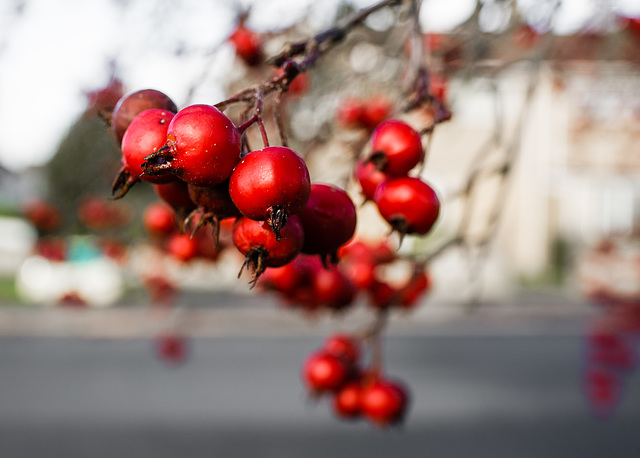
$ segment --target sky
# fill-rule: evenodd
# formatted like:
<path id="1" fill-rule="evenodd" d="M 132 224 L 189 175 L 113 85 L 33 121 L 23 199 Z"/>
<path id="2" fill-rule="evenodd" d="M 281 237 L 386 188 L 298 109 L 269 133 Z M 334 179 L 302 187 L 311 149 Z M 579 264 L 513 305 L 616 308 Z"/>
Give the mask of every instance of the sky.
<path id="1" fill-rule="evenodd" d="M 232 51 L 224 41 L 231 31 L 238 9 L 252 5 L 249 25 L 260 31 L 275 30 L 292 25 L 306 16 L 315 29 L 330 27 L 340 1 L 290 0 L 181 0 L 179 9 L 170 0 L 55 0 L 2 0 L 0 4 L 0 155 L 0 164 L 13 171 L 44 163 L 50 158 L 67 129 L 78 117 L 86 106 L 85 92 L 103 87 L 109 79 L 109 60 L 117 60 L 118 75 L 128 89 L 155 88 L 167 93 L 180 106 L 191 84 L 209 59 L 207 52 L 215 51 L 212 78 L 221 81 L 229 70 L 233 57 Z M 441 32 L 449 30 L 468 18 L 477 0 L 424 0 L 420 18 L 424 31 Z M 596 13 L 600 0 L 563 0 L 555 26 L 558 33 L 572 33 Z M 507 18 L 495 0 L 482 0 L 485 25 L 498 31 Z M 629 16 L 640 16 L 640 0 L 610 0 L 618 11 Z M 541 0 L 515 0 L 523 13 L 535 15 Z M 213 102 L 224 99 L 221 85 L 212 85 L 206 95 Z M 368 6 L 376 2 L 369 0 L 355 0 L 356 7 Z M 181 49 L 186 51 L 179 59 L 174 53 Z M 19 5 L 23 5 L 21 14 L 14 13 Z"/>

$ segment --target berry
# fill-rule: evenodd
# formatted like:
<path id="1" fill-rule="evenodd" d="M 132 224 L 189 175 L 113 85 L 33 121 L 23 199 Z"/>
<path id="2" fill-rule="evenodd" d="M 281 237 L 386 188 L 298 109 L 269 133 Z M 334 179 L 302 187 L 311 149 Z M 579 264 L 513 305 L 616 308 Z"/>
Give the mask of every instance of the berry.
<path id="1" fill-rule="evenodd" d="M 280 230 L 286 224 L 287 218 L 300 212 L 304 207 L 309 199 L 311 188 L 309 173 L 306 165 L 303 159 L 291 149 L 284 147 L 267 147 L 261 150 L 252 151 L 242 158 L 235 168 L 231 176 L 229 184 L 229 193 L 232 200 L 242 214 L 248 218 L 258 221 L 268 220 L 277 240 L 281 239 Z"/>
<path id="2" fill-rule="evenodd" d="M 335 266 L 318 269 L 313 278 L 313 286 L 314 300 L 318 305 L 322 305 L 333 310 L 343 310 L 353 303 L 356 293 L 355 287 L 348 277 L 344 274 Z"/>
<path id="3" fill-rule="evenodd" d="M 382 217 L 397 231 L 402 235 L 407 234 L 416 234 L 425 235 L 430 231 L 438 218 L 440 210 L 440 202 L 434 190 L 426 183 L 418 178 L 410 177 L 401 177 L 387 180 L 378 187 L 374 196 L 374 200 Z"/>
<path id="4" fill-rule="evenodd" d="M 422 147 L 420 134 L 410 126 L 404 122 L 399 120 L 388 120 L 378 125 L 372 134 L 371 139 L 371 155 L 369 160 L 374 162 L 378 168 L 388 175 L 397 177 L 404 176 L 419 163 L 424 159 L 424 151 Z"/>
<path id="5" fill-rule="evenodd" d="M 147 206 L 143 214 L 143 224 L 146 230 L 153 236 L 166 237 L 176 232 L 177 228 L 175 216 L 175 213 L 169 206 L 162 202 L 154 202 Z"/>
<path id="6" fill-rule="evenodd" d="M 239 24 L 234 31 L 229 37 L 229 42 L 231 42 L 235 49 L 238 56 L 249 66 L 258 66 L 263 60 L 263 54 L 261 42 L 259 36 L 252 30 L 247 27 L 243 24 Z"/>
<path id="7" fill-rule="evenodd" d="M 356 208 L 348 194 L 343 190 L 333 185 L 321 184 L 312 184 L 310 191 L 310 196 L 306 205 L 298 215 L 301 221 L 305 235 L 305 239 L 302 252 L 308 254 L 319 254 L 324 262 L 328 256 L 335 263 L 337 259 L 337 251 L 340 246 L 348 242 L 355 232 L 357 221 Z"/>
<path id="8" fill-rule="evenodd" d="M 186 360 L 188 352 L 188 341 L 184 336 L 173 333 L 168 333 L 157 336 L 155 343 L 157 356 L 163 361 L 172 365 L 178 365 L 184 363 Z"/>
<path id="9" fill-rule="evenodd" d="M 353 337 L 349 335 L 340 333 L 336 333 L 329 336 L 325 341 L 323 345 L 323 349 L 332 355 L 337 356 L 352 364 L 356 364 L 359 360 L 361 351 L 358 341 Z"/>
<path id="10" fill-rule="evenodd" d="M 195 258 L 199 253 L 199 246 L 198 241 L 187 234 L 173 233 L 167 242 L 166 249 L 167 253 L 176 259 L 183 262 L 188 262 Z"/>
<path id="11" fill-rule="evenodd" d="M 156 109 L 149 109 L 140 113 L 134 118 L 124 134 L 122 141 L 122 166 L 112 188 L 114 194 L 119 191 L 115 198 L 122 198 L 134 184 L 140 180 L 148 181 L 154 183 L 165 183 L 175 180 L 175 176 L 171 175 L 149 176 L 142 176 L 145 157 L 157 151 L 165 145 L 168 126 L 174 115 L 171 111 Z"/>
<path id="12" fill-rule="evenodd" d="M 302 376 L 303 380 L 312 393 L 320 393 L 338 390 L 347 380 L 350 373 L 350 366 L 342 359 L 323 350 L 319 350 L 311 354 L 304 363 L 302 370 Z"/>
<path id="13" fill-rule="evenodd" d="M 117 103 L 113 111 L 111 123 L 114 135 L 118 144 L 121 144 L 125 132 L 132 121 L 138 114 L 145 110 L 155 108 L 169 111 L 175 113 L 178 111 L 177 106 L 168 96 L 161 92 L 153 89 L 143 89 L 123 96 Z"/>
<path id="14" fill-rule="evenodd" d="M 363 197 L 367 200 L 372 200 L 379 185 L 387 179 L 388 175 L 381 171 L 374 162 L 373 162 L 362 159 L 355 165 L 354 175 L 360 186 Z"/>
<path id="15" fill-rule="evenodd" d="M 237 218 L 233 226 L 232 233 L 233 243 L 246 258 L 240 272 L 246 266 L 253 274 L 252 284 L 254 284 L 267 267 L 280 267 L 292 261 L 300 251 L 303 244 L 304 234 L 299 219 L 294 215 L 282 230 L 280 242 L 276 240 L 276 236 L 265 221 L 257 221 L 244 217 Z"/>
<path id="16" fill-rule="evenodd" d="M 391 425 L 401 422 L 405 414 L 408 407 L 409 401 L 408 391 L 402 384 L 382 378 L 378 378 L 377 380 L 370 384 L 363 387 L 361 394 L 361 407 L 363 416 L 376 425 L 385 427 Z"/>
<path id="17" fill-rule="evenodd" d="M 362 387 L 360 381 L 353 381 L 346 384 L 334 393 L 332 406 L 333 412 L 340 418 L 347 420 L 351 420 L 359 418 L 362 413 Z"/>
<path id="18" fill-rule="evenodd" d="M 172 173 L 188 183 L 198 186 L 212 186 L 223 182 L 228 179 L 240 155 L 241 147 L 240 133 L 233 123 L 216 107 L 208 105 L 191 105 L 179 111 L 170 122 L 167 132 L 167 138 L 165 146 L 158 151 L 146 157 L 142 176 L 154 176 Z"/>

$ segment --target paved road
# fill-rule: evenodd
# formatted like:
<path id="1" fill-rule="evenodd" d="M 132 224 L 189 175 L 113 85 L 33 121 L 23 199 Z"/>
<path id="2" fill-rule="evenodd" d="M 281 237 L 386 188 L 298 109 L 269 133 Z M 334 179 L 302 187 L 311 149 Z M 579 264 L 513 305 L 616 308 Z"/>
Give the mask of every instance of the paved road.
<path id="1" fill-rule="evenodd" d="M 154 358 L 149 341 L 144 339 L 0 338 L 0 458 L 227 457 L 333 457 L 469 457 L 548 458 L 559 457 L 640 457 L 640 375 L 638 370 L 626 380 L 623 403 L 607 422 L 590 416 L 582 394 L 583 342 L 578 332 L 468 335 L 442 332 L 437 335 L 391 336 L 386 343 L 387 371 L 405 380 L 412 387 L 414 404 L 403 430 L 378 431 L 364 423 L 348 424 L 333 419 L 325 404 L 307 403 L 298 375 L 302 359 L 322 342 L 319 336 L 201 338 L 193 341 L 191 358 L 183 367 L 170 368 Z"/>

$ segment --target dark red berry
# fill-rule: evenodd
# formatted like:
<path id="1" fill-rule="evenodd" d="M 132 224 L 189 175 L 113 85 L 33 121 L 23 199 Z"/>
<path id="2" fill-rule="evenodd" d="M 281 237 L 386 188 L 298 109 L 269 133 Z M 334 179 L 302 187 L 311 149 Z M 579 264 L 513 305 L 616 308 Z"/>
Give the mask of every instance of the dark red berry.
<path id="1" fill-rule="evenodd" d="M 323 261 L 329 258 L 335 263 L 337 259 L 337 252 L 338 248 L 349 241 L 355 232 L 357 221 L 356 209 L 354 203 L 345 191 L 335 186 L 326 184 L 312 184 L 310 191 L 310 196 L 308 202 L 298 215 L 302 223 L 305 234 L 305 242 L 301 252 L 308 254 L 319 254 Z"/>
<path id="2" fill-rule="evenodd" d="M 143 89 L 123 96 L 117 103 L 113 111 L 111 124 L 117 143 L 121 144 L 125 132 L 132 121 L 139 113 L 148 109 L 158 109 L 167 110 L 173 113 L 178 112 L 177 107 L 173 101 L 165 94 L 154 89 Z"/>

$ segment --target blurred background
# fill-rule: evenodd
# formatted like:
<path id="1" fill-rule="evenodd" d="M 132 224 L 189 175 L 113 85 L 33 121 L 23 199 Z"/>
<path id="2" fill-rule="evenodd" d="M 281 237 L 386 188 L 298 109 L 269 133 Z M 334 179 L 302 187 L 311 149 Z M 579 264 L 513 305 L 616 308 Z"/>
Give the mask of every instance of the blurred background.
<path id="1" fill-rule="evenodd" d="M 251 289 L 246 275 L 237 277 L 243 259 L 229 241 L 228 226 L 221 227 L 221 245 L 214 249 L 209 233 L 186 241 L 175 232 L 155 233 L 147 218 L 161 200 L 153 186 L 141 182 L 119 201 L 111 198 L 111 186 L 121 166 L 120 146 L 108 126 L 116 102 L 130 92 L 152 87 L 165 93 L 181 108 L 194 103 L 216 104 L 242 89 L 274 77 L 276 71 L 265 59 L 342 21 L 374 1 L 269 1 L 5 0 L 0 3 L 0 455 L 4 456 L 328 456 L 536 456 L 640 456 L 640 382 L 637 367 L 640 317 L 640 4 L 633 0 L 425 0 L 382 9 L 368 18 L 293 83 L 281 101 L 290 145 L 306 159 L 313 180 L 345 187 L 358 207 L 357 240 L 398 245 L 372 203 L 364 201 L 352 171 L 378 121 L 396 115 L 409 86 L 412 59 L 422 58 L 429 69 L 429 104 L 399 115 L 416 127 L 436 126 L 426 139 L 427 161 L 417 173 L 436 188 L 444 209 L 434 230 L 427 237 L 405 237 L 398 254 L 427 262 L 429 283 L 412 304 L 391 313 L 383 339 L 386 370 L 411 387 L 411 407 L 403 426 L 381 430 L 363 422 L 345 422 L 335 418 L 327 399 L 311 399 L 299 377 L 303 361 L 335 330 L 354 332 L 373 323 L 377 312 L 369 295 L 360 292 L 340 314 L 292 303 L 263 288 Z M 390 283 L 403 274 L 402 265 L 384 269 Z M 411 6 L 418 7 L 419 45 L 415 37 Z M 256 132 L 249 131 L 251 145 L 260 143 Z"/>

